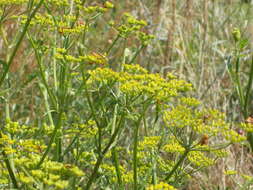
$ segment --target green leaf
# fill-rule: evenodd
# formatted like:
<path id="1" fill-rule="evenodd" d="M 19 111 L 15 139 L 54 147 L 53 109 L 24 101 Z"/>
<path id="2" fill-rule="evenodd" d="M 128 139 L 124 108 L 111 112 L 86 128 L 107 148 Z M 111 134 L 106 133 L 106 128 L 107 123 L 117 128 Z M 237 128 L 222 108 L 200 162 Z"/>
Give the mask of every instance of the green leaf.
<path id="1" fill-rule="evenodd" d="M 244 39 L 240 40 L 239 44 L 239 48 L 242 49 L 244 49 L 248 44 L 248 39 Z"/>

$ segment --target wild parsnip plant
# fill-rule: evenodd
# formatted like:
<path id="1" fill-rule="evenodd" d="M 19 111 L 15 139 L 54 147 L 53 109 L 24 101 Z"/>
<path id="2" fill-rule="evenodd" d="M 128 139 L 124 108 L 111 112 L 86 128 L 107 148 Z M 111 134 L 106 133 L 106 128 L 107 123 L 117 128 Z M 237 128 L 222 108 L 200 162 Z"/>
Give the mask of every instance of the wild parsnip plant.
<path id="1" fill-rule="evenodd" d="M 108 1 L 101 3 L 82 0 L 61 1 L 51 0 L 0 0 L 0 25 L 4 58 L 1 59 L 0 93 L 4 101 L 5 113 L 1 115 L 0 147 L 1 156 L 0 173 L 0 187 L 7 189 L 82 189 L 86 190 L 93 189 L 158 189 L 166 189 L 171 190 L 183 187 L 195 173 L 202 171 L 206 168 L 215 164 L 218 159 L 227 156 L 226 148 L 233 143 L 244 141 L 246 137 L 234 130 L 231 125 L 227 122 L 224 114 L 214 109 L 204 108 L 198 100 L 187 94 L 195 88 L 191 84 L 168 72 L 163 78 L 160 74 L 149 73 L 146 69 L 135 63 L 138 56 L 153 40 L 154 36 L 146 32 L 147 22 L 128 13 L 121 15 L 121 20 L 113 20 L 114 5 Z M 28 85 L 33 86 L 36 92 L 31 107 L 35 106 L 35 116 L 20 119 L 13 117 L 12 100 Z M 25 81 L 17 87 L 13 87 L 16 73 L 11 70 L 18 66 L 19 60 L 14 60 L 18 54 L 28 57 L 34 65 L 31 73 L 24 73 Z M 113 34 L 110 41 L 97 42 L 102 38 L 97 36 L 101 28 L 105 31 Z M 251 131 L 253 126 L 250 124 L 244 127 Z M 10 35 L 7 30 L 13 31 Z"/>
<path id="2" fill-rule="evenodd" d="M 252 60 L 248 61 L 249 58 L 247 52 L 247 46 L 249 46 L 249 40 L 243 36 L 242 35 L 240 29 L 236 28 L 232 31 L 232 33 L 235 44 L 234 52 L 233 52 L 232 56 L 228 56 L 226 62 L 228 71 L 230 75 L 233 84 L 236 91 L 236 94 L 238 98 L 240 107 L 240 111 L 244 120 L 243 124 L 241 125 L 243 126 L 247 126 L 246 121 L 251 119 L 252 112 L 250 111 L 250 107 L 252 96 L 253 69 L 253 57 L 251 56 L 250 55 L 251 59 Z M 251 130 L 247 130 L 248 126 L 246 128 L 246 132 L 250 132 L 247 135 L 251 150 L 253 150 L 253 136 L 251 132 Z M 248 81 L 244 84 L 243 85 L 243 80 Z M 250 121 L 248 121 L 249 125 L 253 123 Z M 245 70 L 249 70 L 246 73 Z M 244 129 L 245 127 L 241 127 Z"/>

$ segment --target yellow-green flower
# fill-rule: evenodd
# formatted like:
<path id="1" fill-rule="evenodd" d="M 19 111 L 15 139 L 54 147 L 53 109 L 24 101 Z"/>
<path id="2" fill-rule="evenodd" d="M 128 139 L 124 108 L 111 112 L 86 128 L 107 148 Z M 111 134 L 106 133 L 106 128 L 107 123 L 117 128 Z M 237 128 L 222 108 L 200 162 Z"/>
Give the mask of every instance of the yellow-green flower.
<path id="1" fill-rule="evenodd" d="M 237 173 L 237 171 L 233 170 L 227 170 L 223 173 L 226 175 L 236 175 Z"/>
<path id="2" fill-rule="evenodd" d="M 177 189 L 172 186 L 166 183 L 162 182 L 161 182 L 155 185 L 151 185 L 147 187 L 146 186 L 146 190 L 175 190 Z"/>
<path id="3" fill-rule="evenodd" d="M 203 154 L 205 153 L 198 151 L 191 151 L 187 156 L 188 160 L 193 164 L 199 167 L 205 167 L 213 165 L 215 162 L 215 160 L 208 157 Z"/>

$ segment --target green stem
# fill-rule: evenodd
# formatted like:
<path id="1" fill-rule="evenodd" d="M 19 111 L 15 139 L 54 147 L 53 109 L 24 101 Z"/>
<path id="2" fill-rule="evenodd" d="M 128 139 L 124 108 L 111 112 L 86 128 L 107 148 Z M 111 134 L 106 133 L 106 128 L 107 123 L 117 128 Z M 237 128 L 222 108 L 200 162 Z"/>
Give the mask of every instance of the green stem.
<path id="1" fill-rule="evenodd" d="M 250 70 L 250 72 L 248 76 L 249 76 L 248 83 L 247 85 L 245 98 L 243 112 L 245 120 L 248 116 L 248 112 L 249 100 L 252 84 L 253 80 L 253 56 L 252 58 Z M 251 149 L 252 152 L 253 150 L 253 133 L 248 133 L 247 135 L 247 139 L 250 145 Z"/>
<path id="2" fill-rule="evenodd" d="M 95 121 L 98 128 L 98 151 L 99 155 L 101 153 L 102 135 L 102 129 L 100 125 L 98 120 L 97 119 L 95 109 L 93 106 L 91 98 L 88 91 L 87 86 L 85 86 L 85 90 L 86 96 L 88 103 L 89 106 L 91 110 L 92 117 Z"/>
<path id="3" fill-rule="evenodd" d="M 170 179 L 171 177 L 175 172 L 181 164 L 185 159 L 188 153 L 190 152 L 189 149 L 186 149 L 182 156 L 181 157 L 173 168 L 170 172 L 166 177 L 165 179 L 166 181 Z"/>
<path id="4" fill-rule="evenodd" d="M 9 160 L 7 155 L 6 155 L 5 151 L 2 151 L 2 154 L 4 158 L 4 161 L 6 165 L 9 175 L 13 184 L 14 188 L 18 189 L 18 185 L 15 175 L 13 171 Z"/>
<path id="5" fill-rule="evenodd" d="M 135 54 L 129 62 L 128 64 L 132 64 L 142 50 L 145 46 L 144 45 L 140 45 L 142 46 L 137 50 Z"/>
<path id="6" fill-rule="evenodd" d="M 63 158 L 69 151 L 70 153 L 71 148 L 78 139 L 80 136 L 80 135 L 83 131 L 84 130 L 86 129 L 84 128 L 83 128 L 78 132 L 80 133 L 77 133 L 73 139 L 69 144 L 65 150 L 64 151 L 62 155 Z M 90 115 L 85 123 L 86 124 L 87 124 L 91 117 Z"/>
<path id="7" fill-rule="evenodd" d="M 155 165 L 157 165 L 156 161 L 157 163 L 155 156 L 156 158 L 156 156 L 153 150 L 152 151 L 151 155 L 152 165 L 152 184 L 154 184 L 154 186 L 157 182 L 157 175 L 156 170 L 157 172 L 157 166 Z"/>
<path id="8" fill-rule="evenodd" d="M 134 131 L 134 143 L 133 158 L 133 165 L 134 177 L 133 175 L 134 179 L 134 190 L 138 190 L 138 179 L 137 166 L 138 168 L 137 163 L 137 155 L 138 149 L 137 151 L 138 143 L 138 136 L 139 126 L 141 125 L 137 124 Z"/>
<path id="9" fill-rule="evenodd" d="M 118 183 L 120 189 L 123 189 L 122 185 L 122 181 L 121 174 L 119 166 L 120 166 L 119 161 L 118 154 L 115 147 L 114 147 L 112 151 L 113 159 L 114 164 L 116 172 Z M 111 132 L 113 134 L 116 128 L 116 124 L 118 112 L 118 108 L 119 104 L 117 102 L 114 108 L 114 113 Z M 116 92 L 115 94 L 117 99 L 120 95 L 120 83 L 117 83 L 116 86 Z M 119 72 L 122 72 L 123 70 L 123 65 L 124 64 L 120 63 L 119 68 Z M 125 63 L 125 55 L 123 58 L 123 63 Z M 115 143 L 117 142 L 116 140 Z"/>
<path id="10" fill-rule="evenodd" d="M 113 47 L 120 38 L 120 35 L 118 35 L 114 40 L 107 50 L 106 53 L 109 54 L 109 53 Z"/>
<path id="11" fill-rule="evenodd" d="M 241 109 L 243 109 L 245 104 L 245 100 L 244 99 L 242 86 L 240 80 L 239 69 L 240 63 L 240 59 L 239 55 L 240 57 L 238 50 L 236 51 L 236 55 L 237 59 L 236 57 L 235 70 L 235 80 L 236 88 L 239 98 Z M 242 110 L 243 112 L 245 111 L 243 110 Z M 243 115 L 245 114 L 244 112 Z"/>
<path id="12" fill-rule="evenodd" d="M 61 112 L 57 114 L 58 116 L 56 124 L 52 135 L 51 136 L 49 143 L 46 150 L 45 151 L 42 157 L 36 167 L 37 168 L 39 168 L 44 161 L 50 150 L 57 134 L 59 127 L 60 129 L 61 123 L 62 112 Z"/>
<path id="13" fill-rule="evenodd" d="M 244 112 L 246 117 L 248 117 L 248 106 L 250 93 L 252 85 L 253 79 L 253 56 L 251 62 L 250 72 L 248 76 L 249 76 L 248 82 L 246 90 L 245 102 L 244 107 Z"/>
<path id="14" fill-rule="evenodd" d="M 41 57 L 42 57 L 39 53 L 38 51 L 35 43 L 31 36 L 28 33 L 27 35 L 29 40 L 35 52 L 35 56 L 39 67 L 40 74 L 42 81 L 43 85 L 44 85 L 49 96 L 51 102 L 52 102 L 54 109 L 56 109 L 57 105 L 57 100 L 55 96 L 52 91 L 51 91 L 47 82 L 43 67 Z"/>
<path id="15" fill-rule="evenodd" d="M 11 166 L 11 164 L 9 160 L 8 155 L 4 152 L 6 151 L 2 150 L 2 153 L 4 160 L 6 166 L 10 177 L 13 184 L 14 188 L 18 189 L 18 185 L 13 169 Z M 0 131 L 0 139 L 2 138 L 2 134 Z M 0 146 L 1 149 L 3 147 L 1 146 Z"/>
<path id="16" fill-rule="evenodd" d="M 98 173 L 98 170 L 102 162 L 105 155 L 110 149 L 115 140 L 118 135 L 119 132 L 121 128 L 122 123 L 124 119 L 124 115 L 121 116 L 121 117 L 117 128 L 111 137 L 109 142 L 105 148 L 102 152 L 102 153 L 98 155 L 98 158 L 95 165 L 92 173 L 88 180 L 88 181 L 84 189 L 87 190 L 89 190 L 90 189 L 93 182 L 97 177 Z"/>
<path id="17" fill-rule="evenodd" d="M 117 178 L 120 190 L 121 188 L 122 190 L 122 179 L 120 169 L 119 165 L 120 167 L 118 156 L 117 149 L 116 151 L 115 146 L 112 151 L 112 153 L 114 164 L 116 171 Z"/>
<path id="18" fill-rule="evenodd" d="M 29 26 L 32 19 L 35 15 L 41 6 L 43 4 L 44 0 L 40 0 L 40 1 L 32 12 L 28 18 L 22 31 L 21 32 L 21 33 L 17 41 L 17 44 L 16 44 L 12 53 L 10 56 L 9 61 L 8 59 L 7 64 L 2 75 L 0 79 L 0 86 L 2 85 L 4 80 L 6 77 L 12 63 L 16 54 L 27 31 Z"/>
<path id="19" fill-rule="evenodd" d="M 143 111 L 137 121 L 136 124 L 134 131 L 134 142 L 133 159 L 133 170 L 134 186 L 134 190 L 138 190 L 138 170 L 137 172 L 138 166 L 137 154 L 138 152 L 138 141 L 139 133 L 139 129 L 142 119 L 143 118 L 148 107 L 150 105 L 148 101 L 147 104 L 144 106 Z"/>

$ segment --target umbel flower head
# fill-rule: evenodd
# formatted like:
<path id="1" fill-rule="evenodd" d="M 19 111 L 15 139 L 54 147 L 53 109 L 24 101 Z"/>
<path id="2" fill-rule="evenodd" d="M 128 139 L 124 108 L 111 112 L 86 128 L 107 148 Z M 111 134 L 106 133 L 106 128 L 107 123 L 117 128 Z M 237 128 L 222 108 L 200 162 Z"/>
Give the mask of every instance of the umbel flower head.
<path id="1" fill-rule="evenodd" d="M 172 186 L 166 183 L 162 182 L 159 183 L 155 185 L 151 185 L 146 188 L 146 190 L 175 190 L 177 189 Z"/>
<path id="2" fill-rule="evenodd" d="M 180 92 L 184 92 L 192 89 L 192 85 L 183 80 L 173 79 L 166 79 L 162 78 L 159 74 L 148 74 L 147 70 L 146 70 L 138 65 L 133 65 L 123 64 L 124 70 L 121 72 L 116 72 L 111 69 L 107 68 L 98 68 L 94 70 L 89 71 L 90 76 L 89 83 L 95 85 L 107 85 L 111 86 L 119 82 L 119 88 L 122 94 L 132 97 L 138 96 L 140 95 L 145 96 L 152 97 L 153 100 L 165 102 L 169 100 L 172 97 L 178 96 Z"/>
<path id="3" fill-rule="evenodd" d="M 225 122 L 225 115 L 217 110 L 209 109 L 202 109 L 204 110 L 196 109 L 192 109 L 189 105 L 180 103 L 179 105 L 175 106 L 171 106 L 168 110 L 164 112 L 164 120 L 168 129 L 178 131 L 178 130 L 185 131 L 192 131 L 193 133 L 192 140 L 196 140 L 200 141 L 199 137 L 205 136 L 210 138 L 214 138 L 218 136 L 220 137 L 224 137 L 223 141 L 236 143 L 241 141 L 246 140 L 246 137 L 239 134 L 233 129 L 231 129 L 230 125 Z M 185 103 L 185 101 L 182 102 Z"/>

